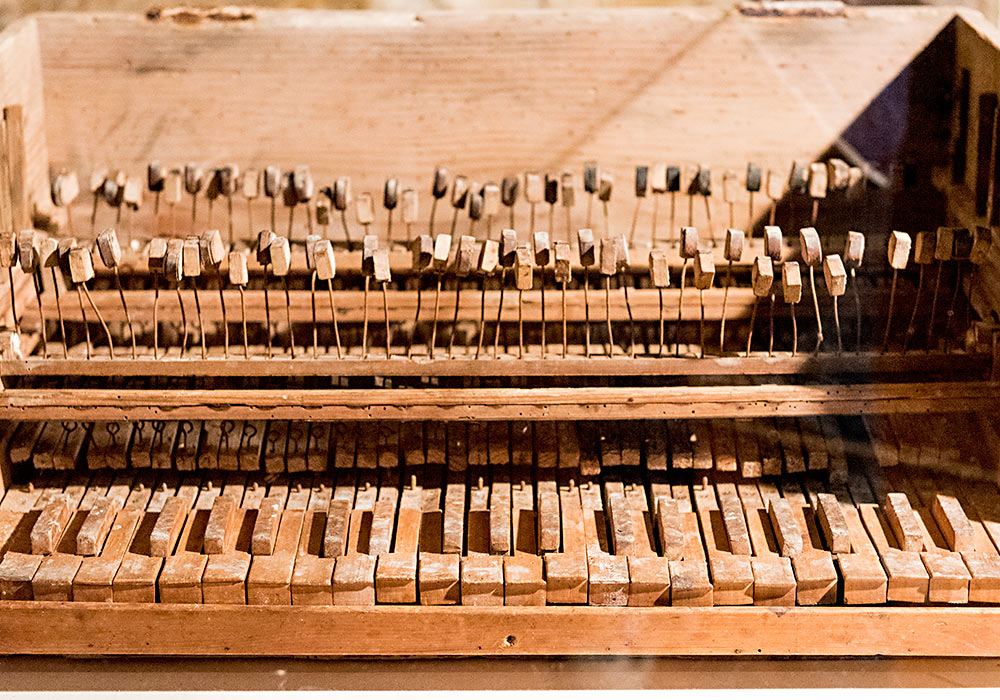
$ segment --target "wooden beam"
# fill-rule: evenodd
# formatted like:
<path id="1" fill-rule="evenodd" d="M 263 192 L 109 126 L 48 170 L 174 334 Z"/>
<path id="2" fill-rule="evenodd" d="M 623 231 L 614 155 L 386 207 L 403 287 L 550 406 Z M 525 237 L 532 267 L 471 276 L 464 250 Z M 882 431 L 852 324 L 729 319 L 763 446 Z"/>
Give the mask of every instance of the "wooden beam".
<path id="1" fill-rule="evenodd" d="M 961 608 L 893 607 L 811 608 L 724 607 L 704 608 L 607 608 L 580 606 L 522 607 L 429 607 L 413 606 L 355 607 L 317 606 L 304 610 L 290 606 L 265 606 L 0 601 L 0 654 L 247 656 L 465 656 L 554 654 L 681 655 L 771 655 L 1000 656 L 1000 609 L 976 607 Z M 824 635 L 807 633 L 814 629 L 825 629 Z"/>
<path id="2" fill-rule="evenodd" d="M 996 411 L 998 384 L 987 382 L 943 382 L 833 385 L 777 385 L 689 387 L 591 387 L 584 390 L 570 388 L 506 389 L 312 389 L 265 390 L 261 389 L 229 389 L 166 391 L 158 389 L 9 389 L 0 394 L 0 420 L 98 420 L 199 419 L 209 414 L 218 419 L 362 420 L 372 418 L 387 420 L 568 420 L 605 418 L 610 413 L 622 419 L 685 418 L 694 414 L 704 418 L 809 415 L 857 415 L 869 413 L 899 413 L 903 414 Z"/>

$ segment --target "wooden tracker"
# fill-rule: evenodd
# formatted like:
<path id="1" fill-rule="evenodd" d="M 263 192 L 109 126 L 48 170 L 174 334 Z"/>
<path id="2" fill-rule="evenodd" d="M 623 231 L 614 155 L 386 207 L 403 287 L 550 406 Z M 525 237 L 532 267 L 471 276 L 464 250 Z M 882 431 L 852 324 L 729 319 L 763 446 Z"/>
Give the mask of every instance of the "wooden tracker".
<path id="1" fill-rule="evenodd" d="M 686 418 L 696 409 L 703 416 L 731 416 L 764 417 L 827 413 L 844 414 L 990 411 L 996 408 L 997 385 L 990 383 L 938 382 L 881 384 L 631 388 L 589 388 L 584 397 L 576 389 L 387 389 L 376 391 L 344 389 L 324 390 L 193 390 L 177 393 L 137 389 L 108 390 L 96 389 L 7 389 L 0 397 L 0 419 L 35 420 L 74 420 L 97 414 L 118 420 L 141 420 L 161 418 L 196 418 L 212 405 L 214 413 L 232 419 L 350 420 L 375 417 L 383 420 L 446 419 L 450 420 L 556 419 L 599 418 L 611 409 L 628 418 Z"/>

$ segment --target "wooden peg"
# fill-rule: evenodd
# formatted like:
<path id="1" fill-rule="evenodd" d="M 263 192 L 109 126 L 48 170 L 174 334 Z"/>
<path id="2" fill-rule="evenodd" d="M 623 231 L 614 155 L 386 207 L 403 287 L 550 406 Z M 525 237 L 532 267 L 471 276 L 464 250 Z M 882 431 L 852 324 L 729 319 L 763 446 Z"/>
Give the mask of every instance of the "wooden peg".
<path id="1" fill-rule="evenodd" d="M 650 282 L 657 289 L 659 301 L 659 356 L 663 357 L 665 342 L 665 322 L 663 298 L 663 289 L 669 287 L 670 281 L 668 258 L 666 252 L 658 249 L 650 250 L 649 258 Z"/>
<path id="2" fill-rule="evenodd" d="M 383 189 L 383 206 L 388 211 L 387 220 L 387 236 L 386 240 L 391 244 L 392 240 L 392 224 L 393 212 L 397 207 L 399 203 L 399 184 L 398 179 L 393 177 L 386 179 Z"/>
<path id="3" fill-rule="evenodd" d="M 725 332 L 727 304 L 729 289 L 732 283 L 732 271 L 733 263 L 741 260 L 744 244 L 744 231 L 732 228 L 727 228 L 724 250 L 724 256 L 727 261 L 727 274 L 722 307 L 720 329 L 720 355 L 725 356 Z"/>
<path id="4" fill-rule="evenodd" d="M 494 275 L 500 264 L 500 249 L 498 240 L 487 239 L 483 243 L 478 262 L 477 271 L 482 276 L 481 285 L 481 306 L 480 323 L 476 354 L 477 360 L 482 348 L 485 331 L 485 313 L 486 279 Z"/>
<path id="5" fill-rule="evenodd" d="M 823 341 L 823 331 L 818 299 L 815 286 L 815 268 L 822 263 L 822 250 L 818 233 L 814 227 L 800 228 L 800 251 L 804 263 L 809 269 L 810 283 L 817 325 L 817 340 L 814 352 L 818 353 Z"/>
<path id="6" fill-rule="evenodd" d="M 313 244 L 313 254 L 316 268 L 316 274 L 319 279 L 326 281 L 334 331 L 335 341 L 337 347 L 338 359 L 342 358 L 342 348 L 340 340 L 337 312 L 333 294 L 333 280 L 336 275 L 336 262 L 332 245 L 330 241 L 322 239 Z"/>
<path id="7" fill-rule="evenodd" d="M 838 354 L 842 352 L 842 343 L 838 307 L 838 298 L 846 292 L 847 273 L 839 254 L 825 256 L 823 265 L 824 277 L 827 289 L 833 301 L 835 326 L 837 331 L 838 349 Z"/>
<path id="8" fill-rule="evenodd" d="M 797 352 L 797 322 L 795 314 L 795 306 L 801 299 L 802 288 L 801 275 L 798 263 L 794 261 L 788 261 L 783 264 L 782 271 L 782 280 L 783 298 L 784 302 L 790 304 L 790 312 L 793 328 L 793 342 L 792 355 L 794 356 Z"/>
<path id="9" fill-rule="evenodd" d="M 249 348 L 245 308 L 244 291 L 249 281 L 247 251 L 233 251 L 228 254 L 228 265 L 229 283 L 239 288 L 241 304 L 241 316 L 245 359 L 249 357 Z"/>
<path id="10" fill-rule="evenodd" d="M 752 345 L 752 339 L 755 323 L 757 307 L 760 299 L 768 297 L 772 294 L 774 278 L 773 262 L 769 256 L 756 256 L 751 273 L 751 285 L 754 296 L 748 336 L 746 356 L 749 357 Z"/>
<path id="11" fill-rule="evenodd" d="M 885 352 L 888 346 L 891 329 L 897 281 L 899 271 L 906 268 L 910 252 L 911 244 L 910 236 L 906 233 L 899 231 L 892 231 L 888 243 L 888 260 L 893 272 L 890 294 L 890 298 L 886 328 L 880 352 Z M 928 349 L 930 346 L 930 342 L 933 325 L 933 306 L 930 327 L 928 333 Z M 941 235 L 941 229 L 937 235 Z M 935 291 L 935 303 L 936 301 L 936 289 Z"/>

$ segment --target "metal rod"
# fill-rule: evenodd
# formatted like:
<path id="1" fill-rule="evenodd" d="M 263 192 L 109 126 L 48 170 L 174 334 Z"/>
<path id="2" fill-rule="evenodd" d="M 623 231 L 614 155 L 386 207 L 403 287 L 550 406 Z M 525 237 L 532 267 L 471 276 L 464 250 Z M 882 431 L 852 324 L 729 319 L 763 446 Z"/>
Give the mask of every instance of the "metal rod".
<path id="1" fill-rule="evenodd" d="M 269 263 L 264 265 L 264 276 L 263 285 L 265 306 L 266 328 L 266 341 L 267 357 L 272 359 L 271 322 L 269 300 L 268 283 Z"/>
<path id="2" fill-rule="evenodd" d="M 589 310 L 589 266 L 584 266 L 584 290 L 585 312 L 585 356 L 589 359 L 591 352 L 591 328 Z"/>
<path id="3" fill-rule="evenodd" d="M 486 288 L 486 277 L 483 277 L 481 284 L 481 309 L 477 347 L 475 355 L 475 359 L 479 358 L 483 343 L 483 338 L 485 330 L 485 310 Z"/>
<path id="4" fill-rule="evenodd" d="M 523 358 L 524 352 L 524 339 L 523 316 L 523 290 L 518 289 L 518 314 L 519 336 L 519 358 Z"/>
<path id="5" fill-rule="evenodd" d="M 662 288 L 658 288 L 659 310 L 659 356 L 662 357 L 663 353 L 665 338 L 665 326 L 664 313 L 663 292 Z"/>
<path id="6" fill-rule="evenodd" d="M 835 326 L 836 330 L 838 347 L 837 352 L 838 355 L 842 353 L 843 348 L 842 343 L 841 330 L 839 318 L 838 303 L 838 297 L 833 295 L 833 305 Z"/>
<path id="7" fill-rule="evenodd" d="M 541 354 L 543 358 L 546 356 L 547 348 L 546 320 L 545 311 L 545 266 L 540 266 L 540 278 L 541 324 Z"/>
<path id="8" fill-rule="evenodd" d="M 651 226 L 651 233 L 650 240 L 651 246 L 656 244 L 656 229 L 660 199 L 660 195 L 656 194 L 653 194 L 653 208 Z"/>
<path id="9" fill-rule="evenodd" d="M 370 276 L 365 274 L 364 279 L 363 310 L 363 321 L 362 344 L 362 359 L 366 359 L 368 355 L 367 346 L 368 318 L 368 296 L 370 284 Z"/>
<path id="10" fill-rule="evenodd" d="M 619 283 L 623 290 L 626 309 L 629 320 L 629 356 L 635 358 L 635 324 L 630 302 L 629 290 L 630 286 L 624 278 L 624 274 L 619 277 Z M 632 282 L 634 285 L 634 276 Z"/>
<path id="11" fill-rule="evenodd" d="M 158 360 L 158 347 L 159 343 L 158 324 L 158 303 L 159 293 L 158 274 L 154 273 L 152 276 L 152 280 L 154 292 L 154 300 L 152 312 L 153 320 L 153 358 Z"/>
<path id="12" fill-rule="evenodd" d="M 232 195 L 227 195 L 228 231 L 229 244 L 231 248 L 234 241 L 233 209 Z"/>
<path id="13" fill-rule="evenodd" d="M 700 319 L 700 357 L 704 359 L 705 351 L 705 330 L 704 295 L 704 290 L 699 287 L 700 311 L 701 312 Z"/>
<path id="14" fill-rule="evenodd" d="M 498 350 L 503 303 L 503 299 L 505 288 L 507 269 L 504 267 L 501 273 L 499 302 L 498 307 L 495 327 L 493 349 L 493 358 L 496 359 Z"/>
<path id="15" fill-rule="evenodd" d="M 951 339 L 951 331 L 952 323 L 955 313 L 955 306 L 958 295 L 961 289 L 962 267 L 962 263 L 959 259 L 956 263 L 956 274 L 953 294 L 949 306 L 946 316 L 947 319 L 945 329 L 945 349 L 946 353 L 950 349 Z"/>
<path id="16" fill-rule="evenodd" d="M 316 290 L 317 272 L 313 271 L 311 275 L 310 285 L 311 297 L 312 324 L 313 336 L 313 354 L 314 360 L 318 355 L 318 332 L 316 308 Z"/>
<path id="17" fill-rule="evenodd" d="M 434 223 L 438 199 L 437 197 L 432 199 L 428 228 L 428 232 L 429 236 L 433 239 L 434 235 Z"/>
<path id="18" fill-rule="evenodd" d="M 563 329 L 562 335 L 563 345 L 563 358 L 566 358 L 568 353 L 568 333 L 567 310 L 566 294 L 567 286 L 567 282 L 563 280 L 561 288 L 562 323 Z"/>
<path id="19" fill-rule="evenodd" d="M 776 295 L 772 293 L 770 297 L 769 318 L 769 336 L 768 355 L 769 357 L 773 356 L 774 334 L 774 316 L 776 301 Z"/>
<path id="20" fill-rule="evenodd" d="M 610 311 L 610 275 L 605 275 L 606 324 L 608 336 L 608 357 L 612 357 L 614 353 L 614 343 Z"/>
<path id="21" fill-rule="evenodd" d="M 332 279 L 327 279 L 327 288 L 332 317 L 335 339 L 337 349 L 338 359 L 342 359 L 342 349 L 339 331 L 339 326 L 336 308 L 334 301 L 333 290 L 333 283 Z"/>
<path id="22" fill-rule="evenodd" d="M 754 329 L 759 298 L 755 294 L 753 303 L 748 335 L 746 352 L 745 356 L 749 357 L 751 350 L 753 333 Z"/>
<path id="23" fill-rule="evenodd" d="M 92 346 L 89 329 L 89 324 L 87 320 L 83 299 L 83 296 L 78 283 L 76 289 L 85 332 L 86 354 L 86 358 L 90 359 L 92 355 Z"/>
<path id="24" fill-rule="evenodd" d="M 733 263 L 730 259 L 727 266 L 727 276 L 724 291 L 721 315 L 720 334 L 720 356 L 725 356 L 725 338 L 726 316 L 727 304 L 729 289 L 732 282 L 732 271 Z"/>
<path id="25" fill-rule="evenodd" d="M 341 222 L 344 233 L 348 251 L 353 251 L 353 243 L 350 234 L 349 228 L 347 223 L 346 214 L 346 210 L 341 210 Z"/>
<path id="26" fill-rule="evenodd" d="M 856 343 L 855 348 L 856 352 L 861 352 L 861 339 L 862 313 L 860 297 L 855 269 L 852 267 L 850 271 L 851 279 L 851 283 L 854 294 L 856 314 Z"/>
<path id="27" fill-rule="evenodd" d="M 893 268 L 893 274 L 890 293 L 890 299 L 885 332 L 882 344 L 880 349 L 880 353 L 885 353 L 888 345 L 893 315 L 898 274 L 898 269 Z"/>
<path id="28" fill-rule="evenodd" d="M 809 266 L 810 276 L 810 283 L 817 325 L 817 339 L 814 353 L 818 353 L 822 344 L 824 338 L 823 333 L 822 323 L 815 284 L 815 267 Z"/>
<path id="29" fill-rule="evenodd" d="M 238 285 L 240 296 L 241 315 L 243 336 L 244 354 L 245 359 L 249 359 L 249 350 L 247 324 L 246 317 L 245 304 L 244 285 Z"/>
<path id="30" fill-rule="evenodd" d="M 386 282 L 383 281 L 381 289 L 382 293 L 384 314 L 386 335 L 386 358 L 391 359 L 391 341 L 390 324 L 389 320 L 387 299 Z"/>
<path id="31" fill-rule="evenodd" d="M 42 305 L 42 295 L 39 277 L 40 273 L 36 270 L 32 275 L 33 283 L 40 320 L 40 324 L 42 347 L 42 353 L 43 357 L 48 357 L 47 340 L 47 333 L 46 322 Z"/>
<path id="32" fill-rule="evenodd" d="M 14 284 L 13 267 L 9 267 L 8 272 L 10 291 L 11 309 L 15 331 L 19 336 L 21 332 L 19 319 L 16 306 L 16 297 Z"/>
<path id="33" fill-rule="evenodd" d="M 134 330 L 120 278 L 118 268 L 116 265 L 113 269 L 116 286 L 119 292 L 121 301 L 129 330 L 131 341 L 131 345 L 132 359 L 136 359 L 136 342 Z"/>
<path id="34" fill-rule="evenodd" d="M 453 347 L 456 327 L 457 325 L 460 301 L 461 284 L 461 280 L 456 278 L 454 311 L 452 323 L 450 328 L 448 344 L 448 356 L 451 360 L 453 356 Z"/>
<path id="35" fill-rule="evenodd" d="M 939 260 L 938 263 L 934 288 L 932 298 L 931 313 L 927 331 L 925 351 L 930 352 L 935 322 L 937 302 L 941 281 L 943 265 L 943 261 Z"/>
<path id="36" fill-rule="evenodd" d="M 207 351 L 204 327 L 203 322 L 197 285 L 197 278 L 193 277 L 192 276 L 191 281 L 196 306 L 196 310 L 201 349 L 202 359 L 205 359 L 207 355 Z"/>
<path id="37" fill-rule="evenodd" d="M 636 203 L 634 209 L 630 227 L 629 240 L 630 247 L 633 243 L 637 220 L 642 200 L 641 198 L 636 198 Z"/>
<path id="38" fill-rule="evenodd" d="M 179 281 L 176 287 L 176 292 L 181 313 L 182 323 L 182 341 L 180 351 L 180 357 L 184 357 L 188 338 L 188 327 L 186 313 L 183 302 L 181 291 L 180 283 Z"/>
<path id="39" fill-rule="evenodd" d="M 921 296 L 925 281 L 925 269 L 926 265 L 919 265 L 918 284 L 913 308 L 904 339 L 903 346 L 903 354 L 907 352 L 909 342 L 915 333 L 915 322 L 918 311 Z M 858 301 L 858 309 L 860 314 L 860 302 L 856 286 L 855 287 L 855 296 Z M 858 333 L 860 349 L 860 327 Z M 853 280 L 853 269 L 852 271 L 852 282 Z"/>
<path id="40" fill-rule="evenodd" d="M 416 311 L 414 317 L 414 322 L 412 331 L 408 340 L 406 353 L 408 358 L 412 356 L 412 346 L 414 337 L 416 336 L 422 300 L 422 275 L 417 275 L 417 298 Z"/>
<path id="41" fill-rule="evenodd" d="M 429 349 L 429 356 L 432 360 L 434 357 L 434 347 L 436 342 L 439 308 L 440 296 L 442 284 L 442 275 L 438 273 L 436 283 L 436 288 L 434 308 L 432 328 L 431 341 Z"/>
<path id="42" fill-rule="evenodd" d="M 112 359 L 114 356 L 113 340 L 108 326 L 99 311 L 90 294 L 88 289 L 85 284 L 81 284 L 81 285 L 91 307 L 94 311 L 105 333 L 109 347 L 109 355 Z"/>
<path id="43" fill-rule="evenodd" d="M 681 328 L 683 305 L 683 297 L 685 288 L 686 272 L 688 263 L 688 259 L 684 258 L 682 265 L 679 293 L 677 324 L 675 331 L 675 357 L 679 357 L 680 334 Z"/>
<path id="44" fill-rule="evenodd" d="M 793 331 L 793 338 L 792 357 L 797 354 L 798 335 L 797 328 L 797 318 L 795 312 L 795 303 L 790 304 L 790 309 Z"/>
<path id="45" fill-rule="evenodd" d="M 289 328 L 289 349 L 291 358 L 294 359 L 296 346 L 294 336 L 293 324 L 291 317 L 291 310 L 289 288 L 287 275 L 282 277 L 285 295 L 286 305 L 286 317 Z"/>
<path id="46" fill-rule="evenodd" d="M 229 354 L 229 347 L 230 343 L 227 313 L 224 296 L 224 284 L 222 275 L 220 270 L 217 266 L 216 273 L 223 322 L 224 334 L 224 355 L 228 360 Z"/>
<path id="47" fill-rule="evenodd" d="M 58 317 L 60 329 L 60 335 L 64 354 L 64 358 L 68 358 L 68 347 L 66 338 L 64 321 L 61 306 L 61 302 L 57 276 L 56 275 L 56 267 L 51 267 L 51 274 L 55 296 Z"/>

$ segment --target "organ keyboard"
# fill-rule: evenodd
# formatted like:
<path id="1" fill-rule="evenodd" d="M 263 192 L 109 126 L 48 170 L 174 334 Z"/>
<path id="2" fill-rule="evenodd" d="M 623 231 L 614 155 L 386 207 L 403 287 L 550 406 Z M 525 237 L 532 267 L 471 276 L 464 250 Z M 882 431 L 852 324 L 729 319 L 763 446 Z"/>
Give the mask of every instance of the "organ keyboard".
<path id="1" fill-rule="evenodd" d="M 998 51 L 981 18 L 943 9 L 849 9 L 837 3 L 794 4 L 810 21 L 762 1 L 722 17 L 713 10 L 511 14 L 466 26 L 454 14 L 378 15 L 389 40 L 336 15 L 315 12 L 309 29 L 292 13 L 163 13 L 115 19 L 43 15 L 6 31 L 0 62 L 16 79 L 0 83 L 0 267 L 6 268 L 0 311 L 0 651 L 5 653 L 410 655 L 595 653 L 1000 655 L 993 629 L 1000 596 L 1000 425 L 997 421 L 998 330 L 995 97 L 979 57 Z M 747 123 L 773 102 L 752 91 L 725 98 L 707 88 L 742 43 L 790 54 L 844 94 L 830 102 L 806 76 L 776 68 L 797 95 L 822 106 L 826 134 L 805 105 Z M 542 121 L 483 91 L 485 45 L 512 53 L 515 85 L 546 114 Z M 567 57 L 593 33 L 622 60 L 582 77 L 546 60 L 543 49 L 561 32 Z M 277 60 L 278 73 L 324 77 L 336 95 L 296 92 L 248 59 L 263 44 L 289 45 Z M 441 75 L 406 71 L 407 84 L 339 60 L 378 48 L 409 66 L 438 65 Z M 697 33 L 707 60 L 651 67 L 648 54 Z M 883 65 L 949 99 L 885 88 L 868 65 Z M 69 34 L 88 48 L 86 71 L 52 48 Z M 212 71 L 215 65 L 244 65 L 247 86 L 236 88 Z M 552 84 L 568 90 L 559 109 L 543 106 Z M 926 145 L 928 134 L 951 133 L 948 152 Z M 466 61 L 454 62 L 454 42 L 471 42 Z M 748 72 L 745 86 L 783 90 Z M 141 100 L 148 110 L 111 126 Z"/>

